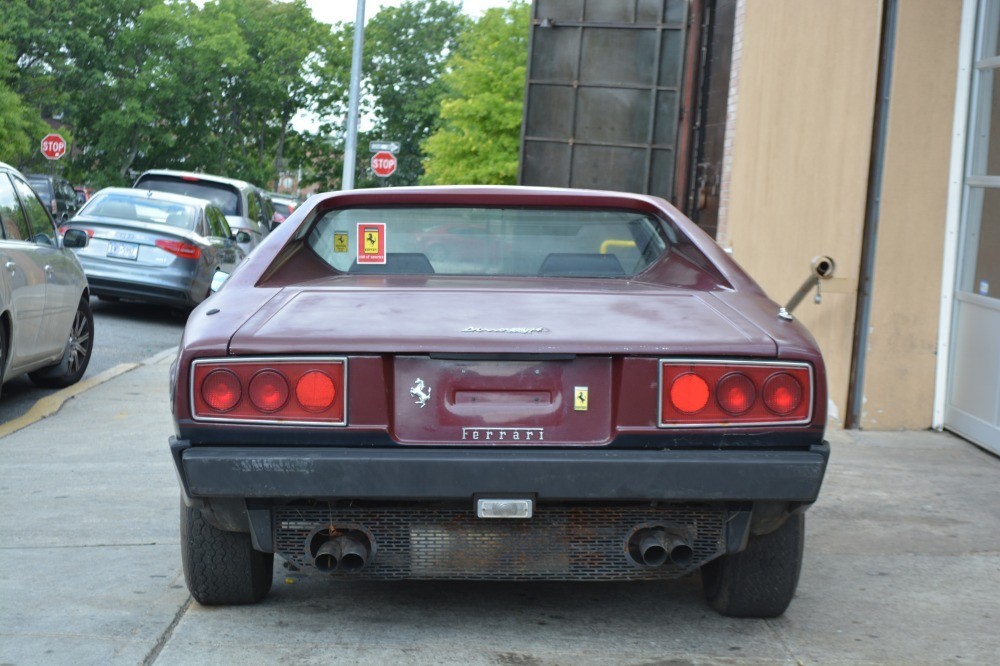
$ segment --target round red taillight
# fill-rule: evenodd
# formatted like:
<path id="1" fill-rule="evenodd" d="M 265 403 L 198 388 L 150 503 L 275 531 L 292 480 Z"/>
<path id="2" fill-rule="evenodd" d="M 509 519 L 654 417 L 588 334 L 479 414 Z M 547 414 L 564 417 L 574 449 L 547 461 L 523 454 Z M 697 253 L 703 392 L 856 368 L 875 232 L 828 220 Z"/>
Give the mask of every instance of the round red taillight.
<path id="1" fill-rule="evenodd" d="M 701 377 L 693 373 L 686 373 L 676 378 L 670 386 L 670 400 L 674 407 L 681 412 L 691 414 L 699 412 L 707 405 L 709 398 L 709 390 L 707 382 Z"/>
<path id="2" fill-rule="evenodd" d="M 333 381 L 326 373 L 319 371 L 308 371 L 297 381 L 295 391 L 297 400 L 302 407 L 309 411 L 318 412 L 326 410 L 333 404 L 337 394 L 336 386 Z"/>
<path id="3" fill-rule="evenodd" d="M 733 372 L 721 378 L 717 385 L 716 396 L 719 406 L 728 413 L 734 415 L 740 415 L 750 410 L 756 399 L 756 389 L 751 379 L 744 374 Z"/>
<path id="4" fill-rule="evenodd" d="M 785 415 L 794 411 L 801 403 L 803 396 L 803 390 L 801 384 L 792 375 L 785 373 L 775 373 L 766 380 L 763 387 L 763 399 L 769 410 L 779 415 Z"/>
<path id="5" fill-rule="evenodd" d="M 249 398 L 253 405 L 262 412 L 273 412 L 278 410 L 286 404 L 289 394 L 289 385 L 287 379 L 279 373 L 273 370 L 262 370 L 253 376 L 249 385 Z"/>
<path id="6" fill-rule="evenodd" d="M 242 389 L 239 378 L 231 371 L 223 369 L 216 369 L 207 374 L 202 382 L 201 391 L 202 397 L 211 409 L 220 412 L 227 412 L 234 408 L 239 402 L 242 396 Z"/>

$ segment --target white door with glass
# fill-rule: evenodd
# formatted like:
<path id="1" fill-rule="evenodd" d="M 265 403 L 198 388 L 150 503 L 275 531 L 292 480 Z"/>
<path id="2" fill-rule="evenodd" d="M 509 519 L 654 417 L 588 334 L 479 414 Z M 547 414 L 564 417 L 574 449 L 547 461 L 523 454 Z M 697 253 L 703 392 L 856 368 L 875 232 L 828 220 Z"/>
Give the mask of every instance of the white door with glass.
<path id="1" fill-rule="evenodd" d="M 979 0 L 964 187 L 961 248 L 955 301 L 949 377 L 945 416 L 945 427 L 1000 454 L 1000 0 Z"/>

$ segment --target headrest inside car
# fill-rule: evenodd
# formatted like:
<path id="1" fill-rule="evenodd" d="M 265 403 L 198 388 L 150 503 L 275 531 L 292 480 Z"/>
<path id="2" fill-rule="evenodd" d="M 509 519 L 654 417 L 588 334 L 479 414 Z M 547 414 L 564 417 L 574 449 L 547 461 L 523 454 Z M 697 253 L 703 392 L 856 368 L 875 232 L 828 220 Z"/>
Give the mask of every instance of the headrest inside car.
<path id="1" fill-rule="evenodd" d="M 561 253 L 551 253 L 546 256 L 537 274 L 542 277 L 607 277 L 624 276 L 624 271 L 619 260 L 614 254 Z"/>

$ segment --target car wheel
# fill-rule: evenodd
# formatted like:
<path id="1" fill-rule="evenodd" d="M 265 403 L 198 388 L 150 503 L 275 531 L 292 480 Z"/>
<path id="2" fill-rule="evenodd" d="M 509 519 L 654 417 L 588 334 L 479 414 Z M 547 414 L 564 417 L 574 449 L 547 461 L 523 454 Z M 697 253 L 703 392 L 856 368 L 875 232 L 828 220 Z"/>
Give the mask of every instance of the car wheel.
<path id="1" fill-rule="evenodd" d="M 62 358 L 57 364 L 28 374 L 30 378 L 36 385 L 47 388 L 60 388 L 74 384 L 82 377 L 88 366 L 93 348 L 94 322 L 88 297 L 83 297 L 80 301 L 71 326 Z"/>
<path id="2" fill-rule="evenodd" d="M 180 527 L 183 571 L 189 591 L 198 602 L 205 605 L 221 605 L 248 604 L 260 601 L 271 588 L 274 553 L 264 553 L 253 549 L 249 534 L 223 531 L 207 522 L 200 511 L 186 506 L 182 499 L 181 504 Z"/>
<path id="3" fill-rule="evenodd" d="M 747 548 L 742 552 L 723 556 L 703 566 L 701 571 L 704 591 L 709 605 L 721 614 L 732 617 L 755 618 L 770 618 L 779 616 L 785 611 L 794 596 L 802 563 L 805 525 L 803 514 L 796 514 L 789 517 L 781 527 L 772 533 L 750 537 Z"/>

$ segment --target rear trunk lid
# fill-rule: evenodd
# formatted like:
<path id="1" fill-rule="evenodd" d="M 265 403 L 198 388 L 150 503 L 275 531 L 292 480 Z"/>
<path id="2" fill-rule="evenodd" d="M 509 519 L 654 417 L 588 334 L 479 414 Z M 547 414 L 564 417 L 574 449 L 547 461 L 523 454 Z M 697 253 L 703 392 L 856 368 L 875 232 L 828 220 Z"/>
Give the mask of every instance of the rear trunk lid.
<path id="1" fill-rule="evenodd" d="M 123 263 L 151 268 L 169 266 L 179 258 L 175 255 L 156 246 L 156 242 L 160 240 L 185 243 L 193 245 L 197 244 L 192 232 L 172 226 L 163 224 L 132 222 L 123 223 L 118 218 L 93 217 L 76 217 L 70 225 L 75 228 L 86 229 L 91 237 L 87 246 L 76 250 L 77 255 L 84 261 L 97 262 Z"/>
<path id="2" fill-rule="evenodd" d="M 407 278 L 372 276 L 343 276 L 302 287 L 286 288 L 238 329 L 229 348 L 232 354 L 363 353 L 541 353 L 657 355 L 679 354 L 775 356 L 776 346 L 771 337 L 709 293 L 667 288 L 622 280 L 445 278 Z"/>

